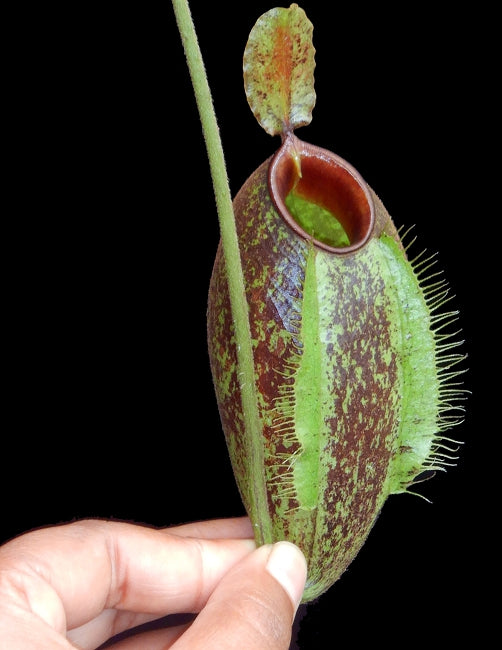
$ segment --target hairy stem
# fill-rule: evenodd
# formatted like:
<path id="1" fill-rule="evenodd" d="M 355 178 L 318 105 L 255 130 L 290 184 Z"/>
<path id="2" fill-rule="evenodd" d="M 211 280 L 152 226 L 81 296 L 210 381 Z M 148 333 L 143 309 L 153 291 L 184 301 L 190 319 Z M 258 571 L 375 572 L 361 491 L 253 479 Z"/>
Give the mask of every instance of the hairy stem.
<path id="1" fill-rule="evenodd" d="M 205 68 L 191 14 L 187 0 L 172 0 L 178 28 L 183 45 L 198 109 L 207 150 L 219 221 L 220 233 L 224 256 L 236 342 L 241 388 L 243 414 L 246 425 L 253 433 L 250 437 L 254 444 L 248 451 L 253 467 L 263 467 L 263 453 L 260 418 L 258 413 L 254 375 L 254 365 L 247 303 L 231 195 L 222 145 Z M 255 503 L 250 506 L 256 512 L 264 512 L 266 508 L 266 491 L 264 481 L 257 474 L 254 495 Z M 269 536 L 266 531 L 257 531 L 257 541 L 261 543 Z"/>

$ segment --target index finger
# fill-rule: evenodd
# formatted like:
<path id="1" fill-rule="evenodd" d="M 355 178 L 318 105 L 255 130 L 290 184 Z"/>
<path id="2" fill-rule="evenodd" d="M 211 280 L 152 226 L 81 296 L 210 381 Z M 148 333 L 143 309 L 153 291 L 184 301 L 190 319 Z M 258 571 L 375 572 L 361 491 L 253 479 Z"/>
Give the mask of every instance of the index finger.
<path id="1" fill-rule="evenodd" d="M 83 521 L 34 531 L 11 541 L 0 548 L 0 567 L 6 576 L 16 576 L 12 580 L 22 579 L 27 608 L 36 608 L 36 613 L 60 633 L 84 624 L 96 617 L 105 609 L 115 609 L 159 615 L 183 612 L 198 612 L 204 605 L 215 586 L 228 569 L 254 549 L 254 542 L 248 539 L 207 539 L 183 536 L 188 531 L 160 530 L 128 523 L 93 520 Z M 48 589 L 53 597 L 48 597 Z"/>

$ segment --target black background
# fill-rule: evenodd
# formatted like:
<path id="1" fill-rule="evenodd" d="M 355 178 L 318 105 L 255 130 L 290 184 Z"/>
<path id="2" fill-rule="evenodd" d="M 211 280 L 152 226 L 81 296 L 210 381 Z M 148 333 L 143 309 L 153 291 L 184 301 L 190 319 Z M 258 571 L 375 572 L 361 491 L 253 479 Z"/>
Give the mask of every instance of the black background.
<path id="1" fill-rule="evenodd" d="M 161 527 L 194 520 L 243 514 L 223 439 L 209 371 L 205 335 L 207 289 L 218 238 L 218 222 L 202 133 L 172 6 L 165 8 L 77 9 L 17 17 L 12 26 L 19 37 L 13 50 L 11 115 L 5 129 L 14 143 L 6 176 L 9 197 L 5 307 L 4 421 L 2 439 L 0 543 L 31 528 L 87 517 L 114 518 Z M 416 248 L 436 251 L 454 293 L 468 359 L 464 386 L 471 391 L 465 421 L 451 435 L 464 442 L 457 466 L 425 483 L 421 491 L 432 503 L 407 494 L 389 498 L 365 546 L 340 580 L 316 602 L 300 609 L 293 648 L 314 649 L 345 643 L 456 642 L 468 634 L 484 635 L 492 624 L 486 590 L 498 565 L 494 478 L 500 428 L 497 403 L 490 400 L 486 365 L 496 368 L 498 352 L 492 345 L 499 276 L 493 274 L 492 212 L 481 203 L 491 187 L 481 172 L 489 146 L 481 55 L 469 47 L 473 34 L 482 40 L 490 15 L 444 14 L 422 7 L 404 12 L 311 0 L 300 4 L 314 25 L 317 101 L 311 125 L 297 131 L 300 138 L 336 152 L 354 165 L 381 198 L 398 226 L 415 224 Z M 275 5 L 255 1 L 237 5 L 192 1 L 191 7 L 213 95 L 233 195 L 251 172 L 277 148 L 279 141 L 263 132 L 248 107 L 242 84 L 242 52 L 255 19 Z"/>

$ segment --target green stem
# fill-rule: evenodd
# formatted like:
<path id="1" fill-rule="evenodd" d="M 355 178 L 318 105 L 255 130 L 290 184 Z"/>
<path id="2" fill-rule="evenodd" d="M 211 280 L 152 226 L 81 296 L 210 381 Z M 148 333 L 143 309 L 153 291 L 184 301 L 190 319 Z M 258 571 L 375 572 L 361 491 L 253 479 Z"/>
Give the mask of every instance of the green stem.
<path id="1" fill-rule="evenodd" d="M 248 451 L 254 458 L 253 467 L 264 467 L 262 460 L 263 452 L 260 418 L 258 411 L 254 375 L 254 364 L 245 288 L 231 195 L 227 176 L 225 160 L 211 94 L 198 41 L 187 0 L 172 0 L 178 28 L 183 45 L 200 117 L 207 150 L 219 221 L 221 239 L 226 268 L 232 315 L 234 324 L 244 420 L 251 431 L 252 448 Z M 267 511 L 267 500 L 264 479 L 262 484 L 262 477 L 256 477 L 255 481 L 260 484 L 254 495 L 255 503 L 250 506 L 254 512 L 249 513 L 255 522 L 254 514 Z M 263 543 L 264 539 L 270 537 L 268 531 L 257 531 L 257 542 Z"/>

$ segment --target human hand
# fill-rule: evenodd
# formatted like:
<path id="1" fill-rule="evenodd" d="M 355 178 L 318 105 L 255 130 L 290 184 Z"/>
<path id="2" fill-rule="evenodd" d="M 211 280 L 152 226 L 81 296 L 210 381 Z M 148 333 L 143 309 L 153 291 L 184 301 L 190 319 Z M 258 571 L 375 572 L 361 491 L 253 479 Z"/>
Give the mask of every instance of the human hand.
<path id="1" fill-rule="evenodd" d="M 288 650 L 290 641 L 292 622 L 303 591 L 306 575 L 306 562 L 297 547 L 285 542 L 255 549 L 250 522 L 246 517 L 196 523 L 160 530 L 134 524 L 96 520 L 86 520 L 25 533 L 0 547 L 0 639 L 4 648 L 48 650 L 94 649 L 118 633 L 169 614 L 201 612 L 191 624 L 149 631 L 119 641 L 111 647 L 115 650 L 205 649 Z"/>

